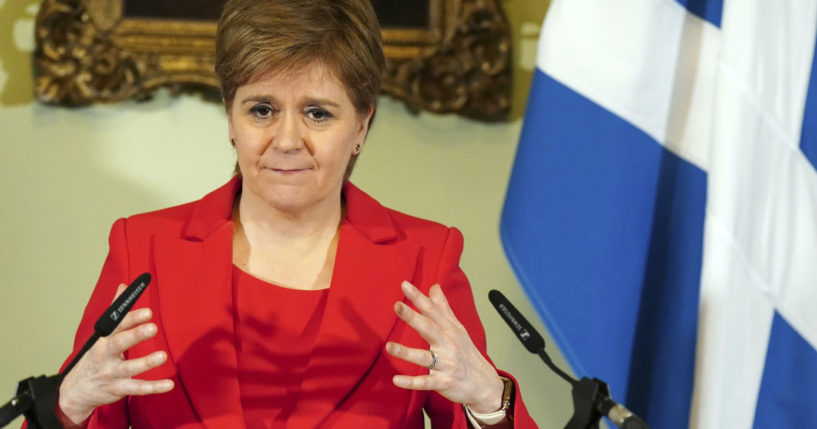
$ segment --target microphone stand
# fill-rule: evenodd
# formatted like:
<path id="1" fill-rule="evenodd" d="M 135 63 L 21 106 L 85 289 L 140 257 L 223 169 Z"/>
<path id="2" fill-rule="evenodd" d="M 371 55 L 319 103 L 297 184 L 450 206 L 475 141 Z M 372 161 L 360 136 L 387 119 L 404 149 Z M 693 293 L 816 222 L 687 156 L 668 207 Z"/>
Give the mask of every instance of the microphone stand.
<path id="1" fill-rule="evenodd" d="M 563 371 L 553 363 L 551 359 L 542 347 L 537 354 L 549 368 L 572 386 L 572 394 L 574 410 L 573 415 L 565 427 L 565 429 L 599 429 L 599 423 L 601 418 L 604 414 L 600 412 L 600 408 L 606 398 L 609 398 L 609 389 L 607 384 L 595 378 L 591 379 L 584 377 L 580 380 L 575 379 Z"/>
<path id="2" fill-rule="evenodd" d="M 565 427 L 565 429 L 598 429 L 600 420 L 603 415 L 599 410 L 604 398 L 609 397 L 609 390 L 607 384 L 596 378 L 591 379 L 584 377 L 573 385 L 572 390 L 572 394 L 574 409 L 574 413 L 572 417 Z"/>
<path id="3" fill-rule="evenodd" d="M 131 284 L 111 305 L 100 317 L 95 324 L 93 333 L 62 372 L 56 375 L 48 376 L 30 377 L 19 382 L 15 397 L 0 408 L 0 428 L 4 427 L 20 415 L 25 415 L 28 425 L 28 429 L 65 429 L 56 417 L 57 395 L 59 387 L 66 374 L 70 372 L 81 358 L 96 342 L 99 338 L 109 336 L 119 324 L 124 316 L 133 306 L 150 281 L 150 276 L 147 272 L 135 279 Z"/>
<path id="4" fill-rule="evenodd" d="M 15 397 L 0 409 L 0 427 L 4 427 L 21 414 L 25 415 L 29 429 L 64 429 L 55 414 L 58 386 L 62 379 L 61 375 L 48 376 L 42 375 L 38 377 L 30 377 L 19 382 Z"/>
<path id="5" fill-rule="evenodd" d="M 65 429 L 55 415 L 57 403 L 57 394 L 59 386 L 63 379 L 100 337 L 99 332 L 94 332 L 72 360 L 60 374 L 49 376 L 30 377 L 19 382 L 15 397 L 0 408 L 0 428 L 4 427 L 21 414 L 25 415 L 29 429 Z"/>
<path id="6" fill-rule="evenodd" d="M 60 374 L 49 376 L 30 377 L 19 382 L 15 397 L 0 408 L 0 428 L 4 427 L 21 414 L 25 415 L 29 429 L 65 429 L 56 417 L 55 413 L 57 402 L 57 394 L 60 384 L 64 378 L 84 355 L 96 342 L 100 337 L 99 332 L 94 332 L 72 360 Z"/>
<path id="7" fill-rule="evenodd" d="M 601 417 L 606 416 L 615 417 L 622 422 L 621 429 L 647 429 L 646 424 L 636 416 L 632 415 L 629 411 L 619 405 L 611 399 L 608 385 L 603 381 L 597 378 L 590 378 L 584 377 L 580 380 L 576 380 L 556 366 L 542 347 L 537 353 L 548 367 L 572 386 L 572 394 L 574 413 L 564 429 L 599 429 L 599 424 Z"/>

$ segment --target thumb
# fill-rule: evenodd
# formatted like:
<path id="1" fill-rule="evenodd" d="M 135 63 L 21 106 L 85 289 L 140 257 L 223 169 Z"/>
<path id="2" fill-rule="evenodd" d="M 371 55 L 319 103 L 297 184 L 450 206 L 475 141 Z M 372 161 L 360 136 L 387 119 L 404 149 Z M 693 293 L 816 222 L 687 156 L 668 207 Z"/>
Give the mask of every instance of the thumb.
<path id="1" fill-rule="evenodd" d="M 126 289 L 127 287 L 127 285 L 121 282 L 117 288 L 115 295 L 112 300 L 111 302 L 115 301 Z"/>

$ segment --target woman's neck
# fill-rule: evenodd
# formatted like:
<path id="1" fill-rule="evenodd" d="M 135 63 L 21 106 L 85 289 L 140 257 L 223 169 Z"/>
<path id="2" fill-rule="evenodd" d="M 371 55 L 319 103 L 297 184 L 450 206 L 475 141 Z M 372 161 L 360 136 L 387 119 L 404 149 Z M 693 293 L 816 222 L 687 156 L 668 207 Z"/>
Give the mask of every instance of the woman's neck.
<path id="1" fill-rule="evenodd" d="M 342 216 L 341 198 L 339 194 L 336 201 L 328 201 L 298 213 L 284 212 L 277 210 L 251 193 L 247 192 L 240 195 L 233 211 L 234 230 L 233 249 L 233 262 L 245 271 L 257 277 L 280 286 L 298 289 L 321 289 L 329 287 L 337 245 L 338 231 Z"/>

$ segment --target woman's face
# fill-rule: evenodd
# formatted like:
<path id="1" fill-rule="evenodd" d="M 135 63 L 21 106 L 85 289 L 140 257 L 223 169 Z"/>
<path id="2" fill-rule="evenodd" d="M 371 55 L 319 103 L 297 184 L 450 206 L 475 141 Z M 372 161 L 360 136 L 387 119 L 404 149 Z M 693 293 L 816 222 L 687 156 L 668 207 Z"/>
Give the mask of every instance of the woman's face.
<path id="1" fill-rule="evenodd" d="M 234 140 L 243 181 L 243 190 L 281 211 L 295 214 L 322 204 L 338 204 L 347 165 L 357 145 L 363 146 L 371 113 L 360 116 L 350 100 L 344 87 L 327 68 L 317 63 L 285 74 L 267 74 L 238 88 L 228 115 L 230 138 Z"/>

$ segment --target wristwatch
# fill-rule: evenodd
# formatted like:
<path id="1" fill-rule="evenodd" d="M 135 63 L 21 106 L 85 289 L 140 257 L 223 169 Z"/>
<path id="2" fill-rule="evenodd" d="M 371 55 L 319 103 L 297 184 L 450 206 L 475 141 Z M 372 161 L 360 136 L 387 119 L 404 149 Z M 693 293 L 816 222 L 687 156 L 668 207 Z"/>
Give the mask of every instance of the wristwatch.
<path id="1" fill-rule="evenodd" d="M 507 417 L 509 420 L 513 420 L 513 416 L 511 412 L 511 407 L 513 399 L 514 388 L 514 384 L 512 380 L 501 375 L 500 378 L 503 382 L 504 386 L 500 410 L 490 413 L 478 413 L 472 410 L 466 404 L 465 409 L 471 423 L 480 428 L 493 425 L 498 423 Z"/>

